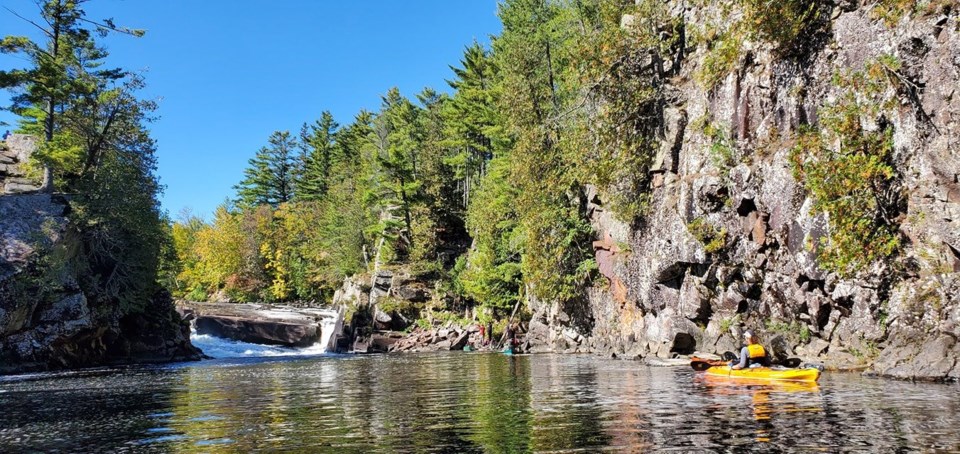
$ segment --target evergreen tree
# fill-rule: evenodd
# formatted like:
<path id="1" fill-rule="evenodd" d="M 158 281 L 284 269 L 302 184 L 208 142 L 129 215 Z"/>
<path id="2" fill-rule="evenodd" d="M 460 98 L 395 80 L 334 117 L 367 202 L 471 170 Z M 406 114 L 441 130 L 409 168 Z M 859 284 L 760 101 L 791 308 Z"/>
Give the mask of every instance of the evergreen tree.
<path id="1" fill-rule="evenodd" d="M 407 99 L 401 96 L 397 88 L 393 88 L 383 97 L 381 111 L 375 122 L 374 141 L 377 146 L 377 163 L 379 167 L 379 184 L 373 195 L 381 209 L 381 221 L 378 228 L 380 234 L 390 239 L 397 252 L 403 255 L 409 252 L 413 244 L 412 212 L 413 204 L 418 200 L 421 183 L 417 178 L 417 167 L 419 135 L 416 126 L 418 112 L 416 107 Z M 397 220 L 398 214 L 403 219 Z"/>
<path id="2" fill-rule="evenodd" d="M 458 150 L 449 146 L 446 134 L 447 122 L 452 120 L 443 114 L 451 100 L 449 96 L 441 95 L 428 87 L 416 96 L 422 107 L 418 119 L 417 127 L 420 132 L 420 167 L 419 178 L 422 182 L 422 195 L 427 223 L 422 223 L 415 231 L 419 232 L 418 238 L 422 238 L 417 247 L 417 259 L 426 259 L 433 260 L 439 258 L 448 265 L 470 244 L 465 225 L 465 208 L 462 202 L 462 179 L 458 177 L 456 165 L 451 159 Z"/>
<path id="3" fill-rule="evenodd" d="M 92 39 L 91 27 L 102 36 L 110 32 L 116 32 L 141 37 L 145 32 L 116 26 L 111 19 L 98 22 L 87 19 L 81 5 L 85 0 L 48 0 L 41 5 L 41 17 L 45 26 L 29 21 L 43 33 L 46 42 L 41 44 L 22 36 L 6 36 L 0 43 L 0 53 L 23 53 L 33 65 L 28 69 L 0 70 L 0 88 L 25 88 L 12 97 L 13 105 L 11 109 L 16 113 L 27 116 L 27 129 L 32 124 L 41 132 L 46 144 L 51 146 L 60 128 L 60 116 L 69 110 L 70 104 L 79 99 L 95 97 L 109 83 L 123 78 L 127 73 L 119 69 L 99 69 L 108 53 Z M 43 190 L 52 191 L 54 186 L 50 155 L 60 150 L 41 149 L 37 157 L 44 161 Z M 87 151 L 99 154 L 100 148 Z M 104 143 L 101 138 L 93 144 Z"/>
<path id="4" fill-rule="evenodd" d="M 255 207 L 261 205 L 268 205 L 276 207 L 291 200 L 294 192 L 293 176 L 294 160 L 293 150 L 298 146 L 288 131 L 276 131 L 269 137 L 269 145 L 260 149 L 255 156 L 248 161 L 249 167 L 244 171 L 245 177 L 238 185 L 234 186 L 238 195 L 237 204 L 243 207 Z"/>
<path id="5" fill-rule="evenodd" d="M 29 21 L 44 34 L 44 43 L 36 43 L 25 37 L 7 36 L 0 43 L 0 52 L 24 54 L 32 65 L 28 69 L 0 70 L 0 88 L 14 88 L 12 111 L 20 115 L 21 131 L 43 137 L 43 144 L 32 157 L 44 165 L 44 189 L 53 190 L 54 167 L 65 188 L 71 192 L 69 220 L 82 245 L 77 259 L 68 266 L 81 270 L 80 287 L 101 314 L 122 314 L 143 311 L 157 289 L 160 248 L 168 234 L 157 198 L 160 187 L 156 177 L 156 145 L 145 126 L 153 119 L 154 103 L 137 99 L 134 92 L 143 87 L 143 81 L 120 69 L 103 69 L 107 52 L 94 41 L 93 32 L 103 36 L 112 31 L 141 37 L 142 31 L 118 27 L 109 19 L 98 22 L 86 19 L 81 0 L 50 0 L 39 4 L 41 21 Z"/>
<path id="6" fill-rule="evenodd" d="M 472 188 L 485 171 L 486 163 L 493 157 L 495 146 L 505 146 L 494 142 L 502 135 L 501 120 L 495 105 L 495 83 L 496 71 L 491 58 L 481 45 L 476 42 L 465 50 L 460 67 L 450 66 L 457 78 L 447 83 L 456 91 L 450 102 L 445 103 L 443 111 L 446 138 L 445 145 L 451 149 L 448 161 L 461 181 L 462 205 L 468 206 Z"/>
<path id="7" fill-rule="evenodd" d="M 361 111 L 351 124 L 337 131 L 329 189 L 323 206 L 324 220 L 321 225 L 324 253 L 328 254 L 328 261 L 325 266 L 324 276 L 332 286 L 339 286 L 344 277 L 365 268 L 371 258 L 372 248 L 366 231 L 376 223 L 376 213 L 369 197 L 364 196 L 372 193 L 377 181 L 375 172 L 378 167 L 376 158 L 377 150 L 370 138 L 374 134 L 373 127 L 374 115 L 367 111 Z"/>
<path id="8" fill-rule="evenodd" d="M 504 27 L 503 33 L 493 41 L 496 64 L 500 72 L 498 108 L 504 115 L 505 130 L 512 137 L 514 146 L 510 153 L 510 183 L 517 188 L 517 206 L 522 252 L 521 262 L 524 279 L 537 297 L 555 301 L 570 302 L 582 296 L 582 291 L 596 267 L 591 246 L 592 230 L 586 217 L 582 183 L 578 170 L 584 152 L 591 145 L 583 140 L 587 135 L 582 95 L 584 82 L 577 63 L 580 53 L 578 45 L 589 19 L 586 0 L 576 7 L 540 0 L 507 0 L 500 5 L 499 14 Z"/>
<path id="9" fill-rule="evenodd" d="M 320 119 L 308 128 L 305 124 L 301 134 L 301 139 L 300 143 L 303 150 L 300 161 L 296 184 L 296 195 L 299 200 L 319 200 L 327 191 L 329 186 L 330 172 L 335 146 L 335 132 L 339 126 L 329 111 L 324 111 Z"/>

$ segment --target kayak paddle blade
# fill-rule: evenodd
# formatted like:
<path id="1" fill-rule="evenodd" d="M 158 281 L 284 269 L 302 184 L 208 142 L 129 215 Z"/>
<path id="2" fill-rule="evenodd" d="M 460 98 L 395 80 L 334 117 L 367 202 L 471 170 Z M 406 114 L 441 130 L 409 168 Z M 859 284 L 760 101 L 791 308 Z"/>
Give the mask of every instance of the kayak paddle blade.
<path id="1" fill-rule="evenodd" d="M 796 368 L 800 366 L 802 362 L 800 358 L 788 358 L 781 363 L 782 366 L 790 368 Z"/>
<path id="2" fill-rule="evenodd" d="M 713 366 L 710 362 L 704 361 L 691 361 L 691 367 L 696 371 L 701 371 L 699 372 L 705 371 L 711 367 Z"/>

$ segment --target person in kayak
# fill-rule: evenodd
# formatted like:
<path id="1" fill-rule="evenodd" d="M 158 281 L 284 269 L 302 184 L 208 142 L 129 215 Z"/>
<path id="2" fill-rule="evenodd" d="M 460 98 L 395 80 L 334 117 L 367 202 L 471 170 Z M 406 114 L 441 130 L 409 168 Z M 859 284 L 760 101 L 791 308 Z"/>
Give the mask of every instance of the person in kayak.
<path id="1" fill-rule="evenodd" d="M 758 340 L 750 330 L 743 333 L 746 344 L 741 350 L 738 364 L 731 362 L 731 369 L 737 370 L 749 367 L 754 364 L 764 366 L 768 366 L 768 360 L 764 347 L 759 344 Z"/>

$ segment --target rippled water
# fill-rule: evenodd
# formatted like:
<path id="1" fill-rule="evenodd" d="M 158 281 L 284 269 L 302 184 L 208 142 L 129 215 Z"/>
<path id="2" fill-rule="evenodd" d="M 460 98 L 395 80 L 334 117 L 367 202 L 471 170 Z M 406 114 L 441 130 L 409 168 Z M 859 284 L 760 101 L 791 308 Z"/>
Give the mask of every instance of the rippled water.
<path id="1" fill-rule="evenodd" d="M 758 450 L 895 452 L 900 451 L 960 451 L 960 399 L 956 385 L 915 384 L 866 378 L 851 374 L 825 374 L 818 386 L 742 384 L 707 379 L 683 368 L 651 368 L 632 362 L 563 355 L 508 356 L 478 352 L 389 356 L 231 359 L 156 368 L 131 368 L 0 378 L 0 451 L 139 452 L 238 452 L 287 450 L 313 452 L 525 452 L 601 451 L 632 452 L 668 451 L 685 452 Z"/>

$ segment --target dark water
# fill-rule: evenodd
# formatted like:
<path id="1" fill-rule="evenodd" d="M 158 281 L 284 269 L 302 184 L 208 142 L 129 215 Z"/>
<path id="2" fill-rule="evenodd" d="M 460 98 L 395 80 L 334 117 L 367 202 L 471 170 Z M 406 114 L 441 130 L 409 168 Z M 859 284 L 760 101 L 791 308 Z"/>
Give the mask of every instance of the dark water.
<path id="1" fill-rule="evenodd" d="M 496 354 L 459 354 L 226 360 L 159 368 L 131 368 L 0 379 L 0 451 L 133 452 L 239 452 L 262 451 L 325 452 L 644 452 L 765 451 L 960 452 L 960 388 L 954 385 L 915 384 L 866 378 L 851 374 L 826 374 L 818 386 L 743 384 L 707 380 L 683 368 L 650 368 L 637 363 L 580 356 L 540 355 L 512 357 Z"/>

